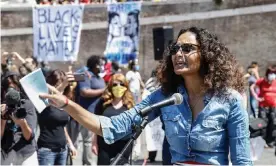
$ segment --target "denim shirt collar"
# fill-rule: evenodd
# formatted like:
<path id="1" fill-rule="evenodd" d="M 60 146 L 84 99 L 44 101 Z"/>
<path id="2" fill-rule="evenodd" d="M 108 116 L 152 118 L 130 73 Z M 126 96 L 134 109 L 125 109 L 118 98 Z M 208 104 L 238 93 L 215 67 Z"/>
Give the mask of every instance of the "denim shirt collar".
<path id="1" fill-rule="evenodd" d="M 177 89 L 177 93 L 179 93 L 183 95 L 184 99 L 184 100 L 189 101 L 188 98 L 188 94 L 186 89 L 184 85 L 179 85 Z M 210 92 L 207 91 L 204 95 L 204 99 L 203 99 L 205 106 L 208 104 L 212 97 L 210 93 Z"/>

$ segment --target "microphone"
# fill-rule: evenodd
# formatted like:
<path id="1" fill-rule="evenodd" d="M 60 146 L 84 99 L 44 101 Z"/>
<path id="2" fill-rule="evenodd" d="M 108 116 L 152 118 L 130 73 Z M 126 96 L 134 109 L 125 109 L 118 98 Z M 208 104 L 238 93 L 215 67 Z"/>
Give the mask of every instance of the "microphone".
<path id="1" fill-rule="evenodd" d="M 161 101 L 150 106 L 148 106 L 139 111 L 139 113 L 142 117 L 147 116 L 148 113 L 155 109 L 171 105 L 178 105 L 182 103 L 183 101 L 183 97 L 180 93 L 176 93 L 174 94 L 169 98 Z"/>
<path id="2" fill-rule="evenodd" d="M 27 115 L 26 109 L 20 106 L 22 105 L 20 104 L 24 104 L 24 101 L 21 99 L 20 92 L 12 88 L 11 87 L 5 95 L 5 101 L 7 105 L 7 111 L 2 118 L 3 119 L 9 120 L 10 119 L 9 114 L 10 116 L 13 112 L 15 117 L 21 119 L 26 117 Z"/>
<path id="3" fill-rule="evenodd" d="M 5 95 L 5 99 L 7 106 L 15 106 L 19 104 L 21 99 L 20 94 L 21 93 L 16 90 L 12 88 L 11 87 Z"/>

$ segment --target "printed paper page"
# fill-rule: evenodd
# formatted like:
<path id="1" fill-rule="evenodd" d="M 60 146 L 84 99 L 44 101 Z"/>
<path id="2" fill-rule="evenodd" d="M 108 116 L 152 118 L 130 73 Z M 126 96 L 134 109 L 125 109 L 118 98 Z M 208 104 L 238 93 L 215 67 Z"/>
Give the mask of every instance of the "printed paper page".
<path id="1" fill-rule="evenodd" d="M 48 93 L 48 90 L 45 78 L 40 68 L 27 75 L 21 79 L 20 78 L 20 82 L 25 92 L 31 101 L 34 105 L 38 112 L 40 113 L 45 109 L 48 104 L 48 100 L 46 99 L 41 99 L 39 96 L 40 93 Z"/>

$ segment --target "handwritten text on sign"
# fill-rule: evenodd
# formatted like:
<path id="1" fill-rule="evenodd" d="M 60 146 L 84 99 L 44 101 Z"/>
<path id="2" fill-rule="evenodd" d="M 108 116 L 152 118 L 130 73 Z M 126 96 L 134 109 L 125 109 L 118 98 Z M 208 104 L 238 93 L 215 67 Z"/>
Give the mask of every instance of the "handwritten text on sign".
<path id="1" fill-rule="evenodd" d="M 152 121 L 146 126 L 145 131 L 146 140 L 147 148 L 148 151 L 153 151 L 162 150 L 164 137 L 165 136 L 164 132 L 162 128 L 162 123 L 160 119 L 161 118 L 156 118 L 156 119 Z"/>
<path id="2" fill-rule="evenodd" d="M 56 6 L 38 7 L 34 8 L 34 15 L 33 19 L 34 25 L 34 54 L 38 59 L 50 61 L 63 61 L 76 60 L 79 49 L 80 34 L 82 22 L 83 10 L 83 5 L 66 5 L 64 6 Z"/>

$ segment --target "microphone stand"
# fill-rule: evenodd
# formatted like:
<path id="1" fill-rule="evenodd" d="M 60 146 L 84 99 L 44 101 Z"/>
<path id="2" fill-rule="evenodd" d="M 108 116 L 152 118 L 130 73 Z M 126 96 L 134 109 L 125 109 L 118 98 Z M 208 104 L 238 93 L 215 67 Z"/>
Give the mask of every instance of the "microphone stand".
<path id="1" fill-rule="evenodd" d="M 120 160 L 120 159 L 124 158 L 125 151 L 126 152 L 129 148 L 130 147 L 131 147 L 133 143 L 140 135 L 145 127 L 148 123 L 148 117 L 144 117 L 141 122 L 140 125 L 134 125 L 133 127 L 134 133 L 130 140 L 127 143 L 121 152 L 118 154 L 117 155 L 110 165 L 113 166 L 118 165 L 118 164 Z"/>

